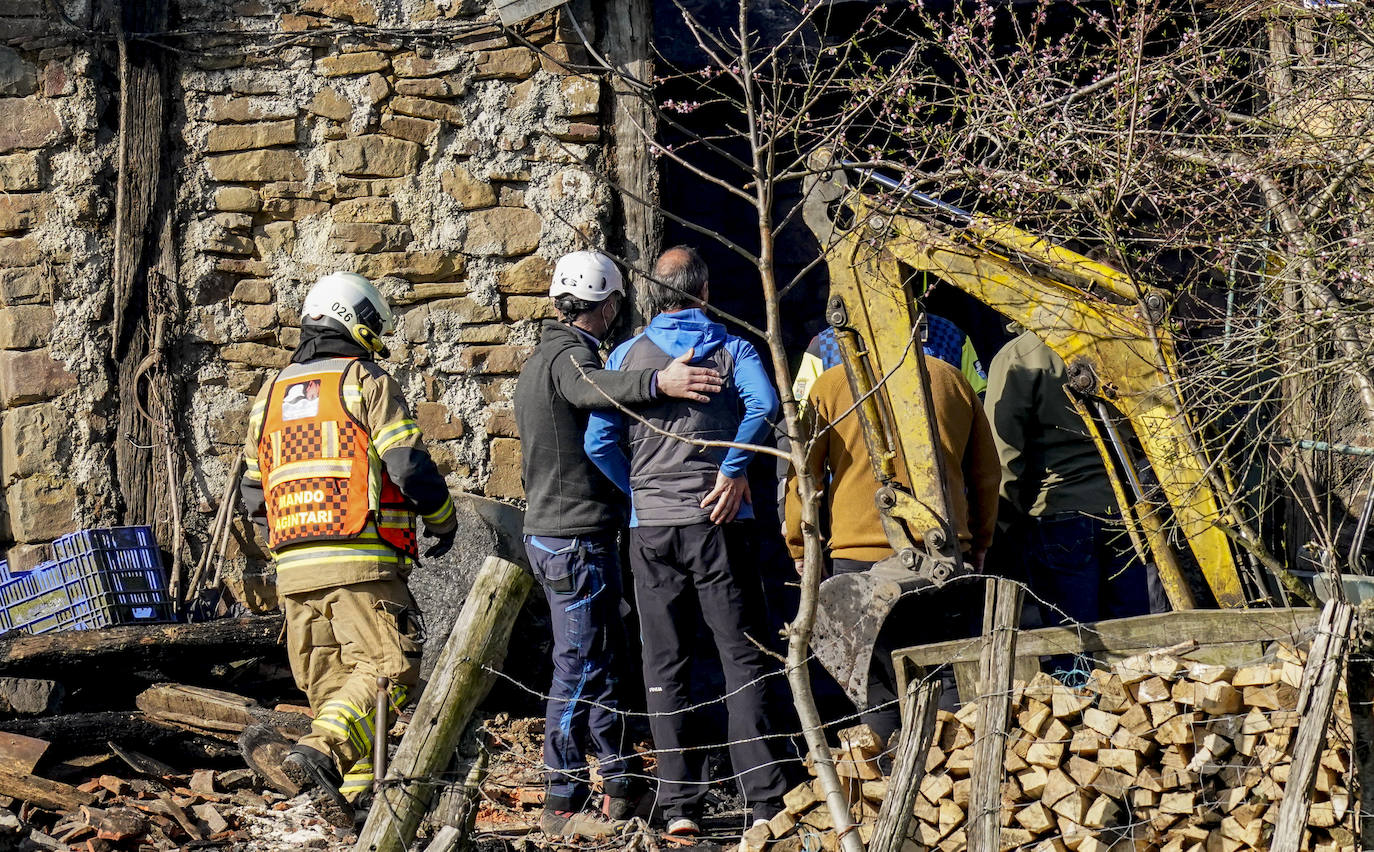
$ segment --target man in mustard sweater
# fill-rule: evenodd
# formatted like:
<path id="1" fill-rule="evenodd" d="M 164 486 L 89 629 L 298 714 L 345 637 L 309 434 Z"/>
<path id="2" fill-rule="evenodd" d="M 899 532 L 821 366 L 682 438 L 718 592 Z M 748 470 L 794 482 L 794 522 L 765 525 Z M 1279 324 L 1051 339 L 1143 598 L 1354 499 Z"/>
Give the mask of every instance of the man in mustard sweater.
<path id="1" fill-rule="evenodd" d="M 823 516 L 829 520 L 821 534 L 835 574 L 862 571 L 894 552 L 884 533 L 874 498 L 879 486 L 873 474 L 854 401 L 843 366 L 826 369 L 810 388 L 804 432 L 814 440 L 807 460 L 815 482 L 824 483 Z M 958 369 L 937 358 L 926 358 L 935 416 L 946 461 L 954 522 L 966 563 L 979 571 L 994 533 L 1001 470 L 991 430 L 977 395 Z M 918 593 L 892 613 L 879 636 L 869 683 L 869 707 L 861 708 L 863 721 L 885 740 L 898 728 L 900 716 L 890 652 L 893 648 L 970 635 L 981 595 L 980 583 L 953 583 L 937 592 Z M 794 475 L 788 481 L 785 512 L 788 547 L 800 568 L 803 546 L 800 500 Z M 906 471 L 903 458 L 896 459 L 897 471 Z"/>

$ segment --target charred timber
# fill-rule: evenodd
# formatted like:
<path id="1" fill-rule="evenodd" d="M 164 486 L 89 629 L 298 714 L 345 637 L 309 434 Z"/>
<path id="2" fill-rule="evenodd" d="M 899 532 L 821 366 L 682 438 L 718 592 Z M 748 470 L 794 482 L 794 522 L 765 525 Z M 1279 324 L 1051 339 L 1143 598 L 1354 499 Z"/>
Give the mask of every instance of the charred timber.
<path id="1" fill-rule="evenodd" d="M 118 670 L 123 676 L 144 668 L 170 669 L 189 668 L 205 670 L 214 665 L 257 657 L 285 658 L 278 640 L 283 626 L 280 615 L 260 618 L 226 619 L 196 624 L 142 625 L 50 633 L 35 636 L 19 635 L 0 639 L 0 675 L 56 678 L 64 681 L 64 671 L 100 665 L 107 672 Z"/>
<path id="2" fill-rule="evenodd" d="M 49 757 L 56 760 L 64 760 L 72 756 L 110 752 L 110 742 L 126 744 L 178 767 L 199 767 L 239 761 L 235 744 L 159 723 L 136 711 L 113 711 L 90 713 L 77 713 L 39 718 L 0 721 L 0 730 L 48 741 L 51 745 Z"/>

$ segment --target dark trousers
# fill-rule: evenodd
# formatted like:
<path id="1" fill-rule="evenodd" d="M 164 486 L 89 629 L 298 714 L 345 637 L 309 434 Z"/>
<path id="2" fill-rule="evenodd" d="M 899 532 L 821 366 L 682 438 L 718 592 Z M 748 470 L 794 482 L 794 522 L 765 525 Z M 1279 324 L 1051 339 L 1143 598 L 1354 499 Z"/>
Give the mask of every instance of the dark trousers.
<path id="1" fill-rule="evenodd" d="M 1050 604 L 1045 614 L 1045 624 L 1060 625 L 1072 622 L 1082 623 L 1147 614 L 1152 609 L 1145 565 L 1137 558 L 1127 535 L 1120 525 L 1101 518 L 1075 513 L 1058 513 L 1028 520 L 1026 553 L 1031 589 Z"/>
<path id="2" fill-rule="evenodd" d="M 752 568 L 749 524 L 718 525 L 701 523 L 678 527 L 637 527 L 630 531 L 630 555 L 643 644 L 643 672 L 660 779 L 658 804 L 666 818 L 699 818 L 709 782 L 706 763 L 709 746 L 721 740 L 703 729 L 698 711 L 685 712 L 690 705 L 689 676 L 693 656 L 706 650 L 693 645 L 702 619 L 710 630 L 724 674 L 728 748 L 733 771 L 739 778 L 747 805 L 780 800 L 788 788 L 783 762 L 793 757 L 784 736 L 773 736 L 764 677 L 770 670 L 766 656 L 747 634 L 759 637 L 753 613 L 747 611 L 741 588 Z"/>
<path id="3" fill-rule="evenodd" d="M 896 672 L 891 652 L 902 648 L 976 635 L 981 629 L 980 622 L 984 584 L 981 580 L 953 581 L 942 588 L 929 588 L 904 595 L 889 614 L 875 641 L 869 669 L 867 706 L 859 708 L 861 722 L 867 724 L 885 743 L 900 726 L 900 704 L 898 700 Z M 832 563 L 835 575 L 867 571 L 874 563 L 836 558 Z"/>
<path id="4" fill-rule="evenodd" d="M 547 597 L 552 621 L 554 674 L 547 705 L 544 752 L 549 790 L 545 806 L 559 810 L 578 810 L 589 794 L 587 752 L 596 754 L 607 794 L 625 795 L 631 780 L 624 776 L 638 767 L 629 765 L 625 755 L 634 753 L 626 737 L 615 673 L 616 659 L 625 645 L 618 547 L 614 532 L 574 538 L 527 536 L 525 542 L 531 566 Z"/>

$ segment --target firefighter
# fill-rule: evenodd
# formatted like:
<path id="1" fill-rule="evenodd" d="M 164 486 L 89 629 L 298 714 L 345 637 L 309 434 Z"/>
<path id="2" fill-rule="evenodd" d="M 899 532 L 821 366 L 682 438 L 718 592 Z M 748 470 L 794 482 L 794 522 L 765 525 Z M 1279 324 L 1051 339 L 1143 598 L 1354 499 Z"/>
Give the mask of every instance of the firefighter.
<path id="1" fill-rule="evenodd" d="M 385 299 L 366 277 L 338 271 L 320 279 L 308 292 L 301 312 L 301 341 L 287 366 L 275 375 L 254 400 L 245 450 L 247 466 L 241 489 L 247 511 L 265 535 L 276 566 L 278 589 L 286 618 L 288 654 L 295 682 L 308 697 L 314 717 L 309 734 L 287 752 L 281 771 L 310 795 L 324 818 L 341 827 L 353 827 L 353 802 L 372 785 L 372 721 L 380 676 L 388 679 L 393 713 L 417 684 L 423 637 L 418 610 L 405 581 L 418 559 L 416 516 L 424 517 L 426 536 L 435 539 L 424 555 L 438 558 L 452 548 L 457 520 L 446 484 L 423 445 L 421 432 L 406 406 L 400 386 L 374 359 L 390 355 L 381 338 L 393 329 L 395 318 Z"/>

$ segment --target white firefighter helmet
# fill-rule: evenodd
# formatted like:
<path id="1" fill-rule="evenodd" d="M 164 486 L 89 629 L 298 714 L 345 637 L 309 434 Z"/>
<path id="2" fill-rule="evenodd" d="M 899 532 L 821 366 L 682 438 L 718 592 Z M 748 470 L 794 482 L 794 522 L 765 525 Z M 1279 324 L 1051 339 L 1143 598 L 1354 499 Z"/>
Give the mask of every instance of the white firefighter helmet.
<path id="1" fill-rule="evenodd" d="M 386 356 L 387 352 L 381 337 L 394 329 L 395 317 L 385 298 L 367 278 L 353 272 L 333 272 L 319 279 L 308 292 L 303 303 L 301 318 L 303 326 L 318 325 L 340 328 L 369 351 Z"/>
<path id="2" fill-rule="evenodd" d="M 624 285 L 620 271 L 607 255 L 592 251 L 577 251 L 564 256 L 558 260 L 555 266 L 549 293 L 551 299 L 566 294 L 587 302 L 602 302 L 613 292 L 624 294 Z"/>

